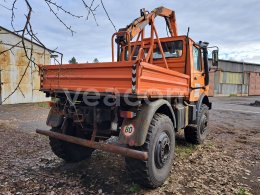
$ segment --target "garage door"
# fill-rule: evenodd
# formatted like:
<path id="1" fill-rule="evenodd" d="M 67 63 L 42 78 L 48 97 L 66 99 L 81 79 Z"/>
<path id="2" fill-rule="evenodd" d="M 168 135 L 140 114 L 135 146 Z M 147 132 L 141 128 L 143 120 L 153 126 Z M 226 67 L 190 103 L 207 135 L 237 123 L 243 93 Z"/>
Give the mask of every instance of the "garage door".
<path id="1" fill-rule="evenodd" d="M 215 81 L 214 83 L 215 79 L 215 70 L 214 72 L 210 72 L 209 75 L 209 91 L 208 95 L 210 96 L 214 96 L 214 85 Z"/>
<path id="2" fill-rule="evenodd" d="M 254 95 L 260 95 L 260 73 L 255 73 L 251 72 L 250 74 L 249 87 L 249 95 L 253 96 Z"/>

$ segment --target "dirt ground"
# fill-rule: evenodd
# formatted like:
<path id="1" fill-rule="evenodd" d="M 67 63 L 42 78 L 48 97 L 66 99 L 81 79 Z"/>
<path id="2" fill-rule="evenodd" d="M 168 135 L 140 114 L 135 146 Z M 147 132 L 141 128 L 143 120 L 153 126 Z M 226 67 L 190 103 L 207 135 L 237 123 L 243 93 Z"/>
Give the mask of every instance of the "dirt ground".
<path id="1" fill-rule="evenodd" d="M 98 194 L 129 194 L 133 193 L 140 194 L 237 194 L 260 194 L 260 107 L 249 106 L 260 97 L 220 97 L 211 99 L 214 108 L 210 112 L 210 126 L 211 132 L 204 145 L 194 146 L 184 143 L 183 132 L 179 132 L 177 136 L 176 154 L 175 161 L 169 178 L 162 187 L 154 190 L 146 189 L 132 182 L 125 171 L 124 158 L 118 155 L 113 155 L 99 151 L 94 152 L 91 159 L 75 164 L 69 164 L 65 163 L 53 154 L 48 144 L 48 138 L 35 133 L 35 128 L 47 129 L 45 122 L 49 109 L 30 104 L 0 106 L 0 194 Z"/>

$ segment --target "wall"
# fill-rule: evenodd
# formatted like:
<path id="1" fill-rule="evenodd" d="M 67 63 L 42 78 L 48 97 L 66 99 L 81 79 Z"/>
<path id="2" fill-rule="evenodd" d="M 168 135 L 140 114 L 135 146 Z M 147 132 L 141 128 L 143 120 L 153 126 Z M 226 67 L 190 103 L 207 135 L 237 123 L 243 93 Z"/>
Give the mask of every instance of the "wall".
<path id="1" fill-rule="evenodd" d="M 260 73 L 255 73 L 251 72 L 250 75 L 249 82 L 250 84 L 249 87 L 250 85 L 249 90 L 249 95 L 260 95 Z"/>
<path id="2" fill-rule="evenodd" d="M 39 91 L 40 87 L 40 78 L 38 72 L 38 67 L 31 63 L 29 67 L 27 67 L 28 63 L 28 59 L 26 58 L 25 53 L 20 42 L 20 44 L 10 50 L 0 55 L 0 78 L 2 83 L 1 88 L 1 99 L 2 101 L 10 94 L 14 91 L 22 77 L 23 78 L 18 88 L 15 93 L 2 104 L 14 104 L 19 103 L 40 102 L 50 100 L 45 97 L 45 94 Z M 11 34 L 4 30 L 0 30 L 0 53 L 8 49 L 13 45 L 17 44 L 21 40 L 18 36 Z M 37 64 L 50 64 L 50 56 L 49 52 L 37 45 L 33 44 L 33 55 L 32 57 Z M 26 46 L 27 50 L 30 54 L 30 50 L 31 46 L 30 42 L 26 41 Z"/>
<path id="3" fill-rule="evenodd" d="M 248 63 L 224 60 L 220 60 L 219 63 L 218 71 L 209 73 L 212 78 L 210 80 L 210 91 L 209 95 L 212 96 L 233 96 L 231 95 L 239 96 L 256 95 L 259 93 L 260 96 L 260 86 L 256 84 L 260 82 L 260 80 L 252 73 L 259 72 L 260 74 L 260 64 Z M 209 62 L 210 62 L 211 65 L 211 59 Z"/>

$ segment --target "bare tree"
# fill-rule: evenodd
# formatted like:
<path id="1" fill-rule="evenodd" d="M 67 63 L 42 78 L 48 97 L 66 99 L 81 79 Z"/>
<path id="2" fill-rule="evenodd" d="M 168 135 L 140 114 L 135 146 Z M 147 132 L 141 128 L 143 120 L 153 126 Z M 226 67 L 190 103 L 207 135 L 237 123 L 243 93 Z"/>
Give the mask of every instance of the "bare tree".
<path id="1" fill-rule="evenodd" d="M 17 43 L 11 46 L 7 49 L 1 52 L 0 51 L 0 55 L 4 55 L 6 52 L 11 51 L 12 53 L 12 49 L 18 46 L 18 45 L 22 45 L 25 55 L 28 60 L 28 63 L 20 80 L 15 88 L 2 102 L 4 102 L 18 90 L 22 81 L 26 74 L 26 72 L 30 66 L 38 66 L 32 57 L 33 53 L 33 42 L 37 43 L 47 51 L 51 52 L 58 52 L 55 50 L 50 50 L 46 48 L 46 47 L 37 36 L 37 33 L 35 33 L 31 21 L 32 15 L 34 8 L 29 0 L 12 0 L 8 1 L 4 0 L 0 0 L 0 12 L 2 8 L 10 11 L 11 15 L 10 21 L 12 28 L 13 32 L 21 36 L 21 40 Z M 75 32 L 71 26 L 64 21 L 60 14 L 62 13 L 74 18 L 78 19 L 83 17 L 83 16 L 75 14 L 65 8 L 54 0 L 40 0 L 45 3 L 51 14 L 53 14 L 58 21 L 73 35 Z M 86 10 L 86 18 L 88 21 L 91 15 L 98 26 L 98 22 L 96 18 L 96 10 L 101 6 L 105 12 L 108 19 L 116 32 L 117 30 L 108 13 L 102 0 L 82 0 L 79 2 L 79 6 L 84 6 Z M 26 6 L 27 10 L 24 10 L 25 20 L 22 29 L 17 29 L 14 24 L 16 17 L 16 6 L 18 1 L 23 2 Z M 30 48 L 26 47 L 26 40 L 30 40 L 31 44 Z M 59 62 L 55 59 L 59 64 L 62 64 L 62 53 L 61 56 L 61 61 Z M 4 44 L 2 41 L 0 44 Z"/>

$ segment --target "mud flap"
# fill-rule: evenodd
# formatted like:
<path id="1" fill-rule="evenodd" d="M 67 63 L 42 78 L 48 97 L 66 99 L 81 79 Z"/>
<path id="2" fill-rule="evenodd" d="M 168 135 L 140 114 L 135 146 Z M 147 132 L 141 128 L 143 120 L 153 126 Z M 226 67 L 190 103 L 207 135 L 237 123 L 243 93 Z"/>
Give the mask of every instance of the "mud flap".
<path id="1" fill-rule="evenodd" d="M 50 111 L 49 112 L 49 113 L 46 123 L 48 126 L 54 127 L 58 127 L 62 125 L 64 118 L 64 117 L 60 110 L 54 107 L 52 107 Z"/>
<path id="2" fill-rule="evenodd" d="M 165 100 L 161 99 L 162 100 L 157 100 L 148 104 L 143 104 L 137 114 L 137 116 L 132 119 L 124 119 L 123 123 L 122 124 L 120 133 L 119 138 L 119 142 L 123 144 L 127 144 L 131 146 L 142 146 L 145 142 L 149 127 L 153 117 L 155 113 L 159 110 L 161 111 L 159 112 L 165 114 L 171 118 L 175 129 L 176 125 L 176 122 L 174 113 L 172 108 L 169 102 Z"/>

